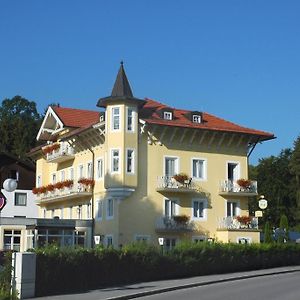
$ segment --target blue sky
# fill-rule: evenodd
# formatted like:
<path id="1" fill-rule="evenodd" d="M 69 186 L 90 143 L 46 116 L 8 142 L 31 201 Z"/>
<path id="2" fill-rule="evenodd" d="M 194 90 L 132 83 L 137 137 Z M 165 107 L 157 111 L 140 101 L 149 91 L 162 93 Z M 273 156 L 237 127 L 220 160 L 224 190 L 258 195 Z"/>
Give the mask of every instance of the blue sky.
<path id="1" fill-rule="evenodd" d="M 49 103 L 59 102 L 61 106 L 94 109 L 98 98 L 109 95 L 118 69 L 120 60 L 124 60 L 126 70 L 135 96 L 152 98 L 178 108 L 206 111 L 241 125 L 274 133 L 278 138 L 257 146 L 249 162 L 256 164 L 259 158 L 277 155 L 281 149 L 292 146 L 294 140 L 300 133 L 299 124 L 300 104 L 300 1 L 221 0 L 217 1 L 185 0 L 89 1 L 61 0 L 42 1 L 0 0 L 0 100 L 18 95 L 37 102 L 40 113 Z"/>

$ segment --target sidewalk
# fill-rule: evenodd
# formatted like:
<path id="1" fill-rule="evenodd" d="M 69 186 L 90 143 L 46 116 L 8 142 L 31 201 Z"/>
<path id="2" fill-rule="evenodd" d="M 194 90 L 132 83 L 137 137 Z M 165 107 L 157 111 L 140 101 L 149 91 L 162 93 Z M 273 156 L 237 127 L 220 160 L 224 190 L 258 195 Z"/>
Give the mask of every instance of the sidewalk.
<path id="1" fill-rule="evenodd" d="M 194 277 L 190 278 L 147 282 L 129 285 L 94 290 L 81 293 L 42 297 L 36 298 L 30 298 L 37 300 L 41 299 L 54 300 L 87 300 L 130 299 L 137 298 L 149 295 L 157 294 L 173 290 L 181 289 L 211 284 L 221 282 L 240 280 L 255 277 L 277 274 L 300 272 L 300 266 L 292 266 L 290 267 L 284 267 L 260 270 L 234 273 L 211 275 Z"/>

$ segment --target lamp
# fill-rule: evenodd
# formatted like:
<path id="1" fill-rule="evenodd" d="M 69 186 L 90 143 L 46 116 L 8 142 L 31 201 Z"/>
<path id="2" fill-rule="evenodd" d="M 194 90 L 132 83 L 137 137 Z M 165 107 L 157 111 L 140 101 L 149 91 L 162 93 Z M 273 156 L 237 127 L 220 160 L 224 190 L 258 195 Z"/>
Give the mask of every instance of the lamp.
<path id="1" fill-rule="evenodd" d="M 8 192 L 12 192 L 16 190 L 17 186 L 17 180 L 9 178 L 7 179 L 3 182 L 3 186 L 4 190 Z"/>

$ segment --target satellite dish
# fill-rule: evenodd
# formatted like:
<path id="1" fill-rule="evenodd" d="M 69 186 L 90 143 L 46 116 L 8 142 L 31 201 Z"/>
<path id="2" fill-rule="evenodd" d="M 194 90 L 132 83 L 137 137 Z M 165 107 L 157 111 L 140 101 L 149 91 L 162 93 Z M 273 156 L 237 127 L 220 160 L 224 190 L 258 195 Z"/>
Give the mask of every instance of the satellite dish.
<path id="1" fill-rule="evenodd" d="M 10 179 L 6 179 L 3 183 L 3 186 L 4 190 L 8 192 L 12 192 L 16 190 L 17 186 L 17 181 L 14 179 L 8 178 Z"/>

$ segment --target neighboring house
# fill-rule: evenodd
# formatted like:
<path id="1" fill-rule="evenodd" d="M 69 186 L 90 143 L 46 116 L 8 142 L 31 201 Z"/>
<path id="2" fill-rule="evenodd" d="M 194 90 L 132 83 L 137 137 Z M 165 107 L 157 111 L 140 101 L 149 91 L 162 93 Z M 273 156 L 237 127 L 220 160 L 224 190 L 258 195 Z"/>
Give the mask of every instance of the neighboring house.
<path id="1" fill-rule="evenodd" d="M 54 218 L 53 222 L 72 220 L 93 221 L 93 227 L 76 226 L 75 230 L 80 230 L 87 246 L 93 240 L 92 236 L 99 236 L 103 244 L 117 247 L 133 241 L 146 241 L 156 244 L 159 237 L 163 237 L 165 248 L 170 249 L 180 240 L 187 239 L 197 242 L 210 239 L 226 242 L 259 242 L 259 233 L 256 218 L 248 218 L 248 197 L 257 195 L 257 182 L 248 180 L 248 155 L 258 143 L 275 138 L 273 134 L 240 126 L 202 111 L 191 111 L 174 108 L 150 99 L 139 99 L 134 97 L 123 67 L 121 64 L 111 95 L 98 101 L 97 105 L 103 111 L 89 111 L 55 106 L 49 107 L 36 139 L 46 142 L 45 146 L 36 148 L 31 151 L 30 156 L 36 160 L 36 190 L 40 218 Z M 63 231 L 59 243 L 64 244 Z M 176 177 L 179 173 L 186 173 Z"/>
<path id="2" fill-rule="evenodd" d="M 20 249 L 22 231 L 24 231 L 24 238 L 25 236 L 25 227 L 21 224 L 24 222 L 24 218 L 36 218 L 38 215 L 38 207 L 36 204 L 36 196 L 32 193 L 32 189 L 35 185 L 35 165 L 29 161 L 21 160 L 7 153 L 0 153 L 0 181 L 1 191 L 7 200 L 6 206 L 2 210 L 0 214 L 0 249 Z M 17 189 L 12 192 L 8 192 L 3 189 L 3 182 L 9 178 L 16 179 L 18 182 Z"/>

